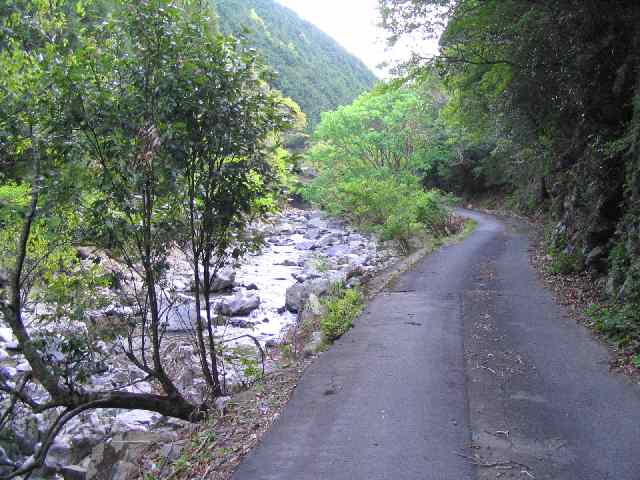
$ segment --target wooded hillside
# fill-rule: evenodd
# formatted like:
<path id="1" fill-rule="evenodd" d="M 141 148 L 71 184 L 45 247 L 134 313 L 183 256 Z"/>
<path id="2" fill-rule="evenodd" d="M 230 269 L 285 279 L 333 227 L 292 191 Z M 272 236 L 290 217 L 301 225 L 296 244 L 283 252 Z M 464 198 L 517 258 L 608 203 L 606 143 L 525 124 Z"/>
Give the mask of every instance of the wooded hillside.
<path id="1" fill-rule="evenodd" d="M 349 53 L 334 40 L 310 23 L 305 21 L 292 11 L 272 0 L 212 0 L 219 17 L 219 26 L 223 33 L 237 35 L 244 34 L 272 68 L 278 73 L 273 85 L 298 103 L 307 115 L 312 126 L 318 122 L 321 112 L 333 110 L 339 106 L 351 103 L 358 95 L 371 88 L 376 83 L 376 77 L 361 61 Z"/>

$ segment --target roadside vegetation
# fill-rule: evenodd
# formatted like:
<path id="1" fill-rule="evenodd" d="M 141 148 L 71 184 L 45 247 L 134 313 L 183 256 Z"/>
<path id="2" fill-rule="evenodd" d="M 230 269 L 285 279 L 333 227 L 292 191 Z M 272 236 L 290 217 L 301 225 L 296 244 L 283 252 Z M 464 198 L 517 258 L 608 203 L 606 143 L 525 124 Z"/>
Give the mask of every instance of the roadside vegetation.
<path id="1" fill-rule="evenodd" d="M 352 327 L 355 320 L 361 312 L 364 305 L 364 299 L 362 293 L 356 288 L 347 289 L 340 284 L 335 284 L 329 294 L 322 302 L 326 310 L 320 321 L 320 326 L 323 336 L 323 341 L 327 343 L 332 343 L 346 333 Z"/>
<path id="2" fill-rule="evenodd" d="M 444 130 L 438 119 L 442 97 L 435 92 L 436 82 L 431 80 L 414 88 L 382 85 L 372 92 L 363 95 L 352 104 L 324 114 L 314 133 L 313 141 L 305 160 L 317 169 L 319 176 L 302 191 L 307 199 L 334 215 L 344 217 L 362 228 L 375 232 L 383 240 L 396 241 L 403 252 L 408 253 L 417 239 L 428 236 L 441 237 L 454 233 L 456 228 L 448 208 L 449 199 L 439 190 L 426 190 L 422 180 L 448 152 Z"/>

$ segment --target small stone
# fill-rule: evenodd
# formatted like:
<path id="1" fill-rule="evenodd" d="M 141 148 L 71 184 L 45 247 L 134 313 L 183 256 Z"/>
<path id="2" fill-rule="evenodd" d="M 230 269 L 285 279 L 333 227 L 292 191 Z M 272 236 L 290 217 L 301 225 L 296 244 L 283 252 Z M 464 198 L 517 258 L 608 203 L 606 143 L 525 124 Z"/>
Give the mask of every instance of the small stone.
<path id="1" fill-rule="evenodd" d="M 280 263 L 276 264 L 277 265 L 293 267 L 297 267 L 298 266 L 298 262 L 288 259 L 286 259 Z"/>
<path id="2" fill-rule="evenodd" d="M 310 240 L 317 240 L 321 235 L 321 230 L 317 228 L 313 228 L 308 230 L 304 233 L 304 238 Z"/>
<path id="3" fill-rule="evenodd" d="M 233 319 L 231 320 L 230 321 L 230 325 L 237 328 L 254 328 L 254 324 L 253 323 L 246 320 L 240 319 Z"/>
<path id="4" fill-rule="evenodd" d="M 250 291 L 254 290 L 258 290 L 259 288 L 255 283 L 251 283 L 247 285 L 246 286 L 245 288 Z"/>
<path id="5" fill-rule="evenodd" d="M 186 291 L 188 288 L 188 284 L 183 281 L 179 279 L 173 279 L 172 283 L 176 291 Z"/>
<path id="6" fill-rule="evenodd" d="M 93 253 L 91 248 L 89 247 L 78 247 L 76 250 L 78 258 L 82 260 L 86 260 L 90 258 L 92 254 Z"/>
<path id="7" fill-rule="evenodd" d="M 214 403 L 215 403 L 216 410 L 222 415 L 226 414 L 226 409 L 228 404 L 231 400 L 231 396 L 227 396 L 223 397 L 220 397 L 216 398 Z"/>
<path id="8" fill-rule="evenodd" d="M 310 250 L 314 250 L 317 246 L 315 242 L 310 240 L 303 240 L 301 241 L 296 243 L 295 246 L 297 250 L 306 251 Z"/>

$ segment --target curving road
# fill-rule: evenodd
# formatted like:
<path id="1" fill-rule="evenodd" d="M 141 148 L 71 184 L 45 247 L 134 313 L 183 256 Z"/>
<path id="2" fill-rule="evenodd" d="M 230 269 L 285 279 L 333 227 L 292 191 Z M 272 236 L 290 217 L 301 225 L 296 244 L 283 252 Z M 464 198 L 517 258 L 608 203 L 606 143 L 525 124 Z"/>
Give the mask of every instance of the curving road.
<path id="1" fill-rule="evenodd" d="M 569 318 L 538 281 L 528 262 L 528 241 L 525 229 L 517 224 L 506 224 L 492 217 L 468 212 L 480 225 L 465 242 L 444 248 L 427 258 L 371 302 L 354 328 L 308 369 L 278 423 L 237 470 L 234 480 L 414 480 L 536 479 L 559 480 L 640 480 L 640 388 L 628 379 L 608 373 L 608 350 Z"/>

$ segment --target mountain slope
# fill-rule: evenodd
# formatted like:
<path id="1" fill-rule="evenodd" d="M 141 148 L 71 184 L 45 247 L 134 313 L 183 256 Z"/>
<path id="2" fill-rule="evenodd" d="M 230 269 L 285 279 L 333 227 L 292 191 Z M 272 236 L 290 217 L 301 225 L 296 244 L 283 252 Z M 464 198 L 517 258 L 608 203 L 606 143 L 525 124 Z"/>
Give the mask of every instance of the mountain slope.
<path id="1" fill-rule="evenodd" d="M 310 23 L 302 19 L 292 11 L 272 0 L 212 0 L 219 17 L 219 27 L 224 33 L 239 35 L 246 29 L 250 30 L 247 36 L 250 41 L 279 75 L 274 86 L 298 102 L 309 118 L 311 125 L 317 123 L 321 112 L 333 110 L 340 105 L 350 104 L 358 95 L 372 87 L 378 79 L 363 63 L 340 46 L 337 42 Z"/>

